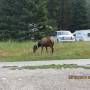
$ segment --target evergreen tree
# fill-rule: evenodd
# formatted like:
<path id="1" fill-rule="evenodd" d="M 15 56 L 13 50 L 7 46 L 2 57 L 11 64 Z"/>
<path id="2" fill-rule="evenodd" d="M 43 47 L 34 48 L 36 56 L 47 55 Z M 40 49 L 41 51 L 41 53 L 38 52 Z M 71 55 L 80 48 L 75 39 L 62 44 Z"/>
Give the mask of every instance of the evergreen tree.
<path id="1" fill-rule="evenodd" d="M 68 29 L 72 31 L 79 29 L 88 29 L 88 27 L 90 23 L 88 23 L 89 19 L 87 20 L 87 16 L 89 18 L 89 3 L 87 6 L 85 0 L 0 0 L 0 39 L 13 39 L 21 37 L 25 37 L 25 38 L 29 36 L 35 36 L 36 38 L 40 38 L 47 35 L 48 35 L 52 34 L 50 33 L 56 30 L 66 30 Z M 88 15 L 87 12 L 87 7 L 88 9 Z"/>
<path id="2" fill-rule="evenodd" d="M 88 24 L 87 15 L 86 2 L 85 0 L 74 0 L 72 4 L 72 23 L 71 28 L 73 32 L 75 30 L 88 29 Z"/>
<path id="3" fill-rule="evenodd" d="M 87 11 L 88 23 L 88 29 L 90 29 L 90 0 L 86 0 L 87 4 L 86 7 Z"/>
<path id="4" fill-rule="evenodd" d="M 71 18 L 72 14 L 71 11 L 71 6 L 72 0 L 49 0 L 48 3 L 48 14 L 49 22 L 52 26 L 56 27 L 56 30 L 62 30 L 65 29 L 63 30 L 69 29 L 69 28 L 71 24 Z"/>
<path id="5" fill-rule="evenodd" d="M 47 8 L 48 12 L 48 16 L 49 22 L 52 26 L 57 28 L 58 23 L 57 25 L 57 19 L 60 6 L 60 0 L 48 0 Z"/>
<path id="6" fill-rule="evenodd" d="M 33 33 L 29 33 L 30 31 L 28 27 L 30 23 L 31 25 L 32 23 L 37 24 L 38 27 L 36 28 L 39 28 L 39 26 L 43 26 L 47 25 L 47 17 L 46 4 L 47 0 L 41 1 L 43 0 L 37 0 L 39 1 L 35 0 L 3 0 L 2 3 L 2 5 L 0 9 L 1 9 L 0 12 L 1 13 L 0 16 L 0 23 L 1 21 L 0 27 L 0 31 L 5 31 L 5 35 L 6 34 L 9 36 L 5 38 L 16 38 L 24 36 L 30 35 Z M 43 28 L 42 30 L 44 30 Z M 39 31 L 38 33 L 40 33 Z"/>

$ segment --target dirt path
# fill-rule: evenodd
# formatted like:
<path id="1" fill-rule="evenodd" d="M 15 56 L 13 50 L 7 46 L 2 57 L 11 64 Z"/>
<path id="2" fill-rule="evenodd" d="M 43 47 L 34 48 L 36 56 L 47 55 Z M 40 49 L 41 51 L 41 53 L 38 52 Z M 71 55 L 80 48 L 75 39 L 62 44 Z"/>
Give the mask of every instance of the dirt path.
<path id="1" fill-rule="evenodd" d="M 69 75 L 79 75 L 83 76 L 88 75 L 90 76 L 90 70 L 82 69 L 81 68 L 75 69 L 44 69 L 28 70 L 9 70 L 5 68 L 5 69 L 0 68 L 0 90 L 90 90 L 90 79 L 84 79 L 80 80 L 76 79 L 78 80 L 73 79 L 69 79 Z"/>

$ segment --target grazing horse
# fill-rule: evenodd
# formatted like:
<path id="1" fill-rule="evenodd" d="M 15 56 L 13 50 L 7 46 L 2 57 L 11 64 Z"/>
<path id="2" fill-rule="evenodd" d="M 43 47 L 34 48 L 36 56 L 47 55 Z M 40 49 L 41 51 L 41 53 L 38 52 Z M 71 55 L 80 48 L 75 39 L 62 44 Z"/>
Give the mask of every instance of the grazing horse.
<path id="1" fill-rule="evenodd" d="M 35 53 L 38 48 L 41 47 L 41 54 L 43 50 L 43 47 L 45 47 L 47 52 L 48 54 L 48 52 L 47 48 L 50 47 L 52 51 L 53 54 L 54 50 L 54 47 L 53 49 L 54 43 L 55 42 L 51 40 L 50 37 L 46 37 L 42 38 L 40 41 L 39 40 L 37 44 L 33 46 L 33 52 Z"/>

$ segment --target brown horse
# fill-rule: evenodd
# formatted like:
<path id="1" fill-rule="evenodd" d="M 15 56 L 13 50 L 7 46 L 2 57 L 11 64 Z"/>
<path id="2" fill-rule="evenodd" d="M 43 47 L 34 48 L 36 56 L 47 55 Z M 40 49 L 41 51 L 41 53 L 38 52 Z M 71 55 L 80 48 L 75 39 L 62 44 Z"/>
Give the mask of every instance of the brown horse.
<path id="1" fill-rule="evenodd" d="M 48 54 L 48 52 L 47 48 L 50 47 L 53 54 L 54 50 L 54 47 L 53 49 L 54 43 L 55 42 L 51 40 L 50 37 L 46 37 L 42 38 L 40 41 L 39 40 L 37 44 L 33 46 L 33 52 L 35 53 L 38 48 L 41 47 L 41 54 L 43 50 L 43 47 L 45 47 L 47 52 Z"/>

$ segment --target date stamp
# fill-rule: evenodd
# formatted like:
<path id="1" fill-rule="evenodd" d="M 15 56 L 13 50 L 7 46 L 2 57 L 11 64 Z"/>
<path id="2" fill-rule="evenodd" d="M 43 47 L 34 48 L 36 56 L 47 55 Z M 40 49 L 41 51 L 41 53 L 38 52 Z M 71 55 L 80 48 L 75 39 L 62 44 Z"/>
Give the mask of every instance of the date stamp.
<path id="1" fill-rule="evenodd" d="M 70 75 L 69 74 L 68 79 L 90 79 L 90 76 L 86 75 L 87 76 L 83 75 Z"/>

